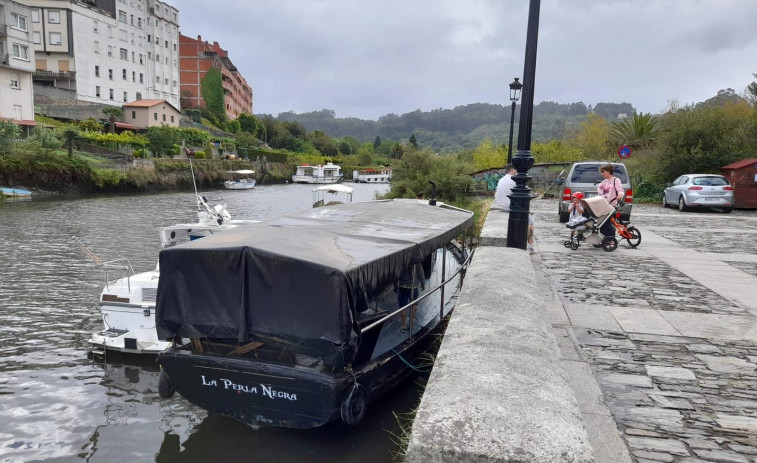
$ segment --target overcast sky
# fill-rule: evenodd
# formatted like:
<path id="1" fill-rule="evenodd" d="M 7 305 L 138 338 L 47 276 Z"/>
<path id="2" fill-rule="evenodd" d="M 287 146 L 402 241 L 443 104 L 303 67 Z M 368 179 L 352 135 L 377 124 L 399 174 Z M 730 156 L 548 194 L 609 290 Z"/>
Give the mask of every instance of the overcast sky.
<path id="1" fill-rule="evenodd" d="M 179 9 L 181 33 L 221 44 L 254 91 L 254 113 L 307 112 L 326 108 L 335 110 L 337 117 L 377 118 L 388 113 L 401 114 L 419 109 L 426 111 L 475 103 L 509 104 L 509 82 L 523 73 L 529 0 L 285 0 L 167 0 Z M 682 105 L 703 101 L 730 87 L 741 94 L 757 72 L 757 0 L 542 0 L 534 101 L 577 102 L 594 105 L 599 102 L 629 102 L 640 112 L 662 113 L 673 100 Z"/>

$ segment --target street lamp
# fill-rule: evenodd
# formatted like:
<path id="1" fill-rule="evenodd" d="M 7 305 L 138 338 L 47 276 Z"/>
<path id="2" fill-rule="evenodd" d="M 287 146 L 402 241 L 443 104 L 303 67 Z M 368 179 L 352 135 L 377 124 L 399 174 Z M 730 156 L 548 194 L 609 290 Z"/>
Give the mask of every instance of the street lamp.
<path id="1" fill-rule="evenodd" d="M 524 82 L 519 125 L 518 149 L 512 162 L 518 173 L 512 178 L 516 185 L 509 196 L 511 200 L 508 222 L 507 246 L 526 250 L 528 227 L 528 223 L 531 195 L 527 183 L 531 178 L 528 174 L 528 170 L 534 165 L 534 159 L 531 152 L 531 144 L 534 90 L 538 36 L 540 5 L 540 0 L 530 0 L 526 44 L 524 70 L 523 76 Z"/>
<path id="2" fill-rule="evenodd" d="M 516 104 L 519 99 L 521 90 L 523 86 L 519 81 L 519 78 L 515 77 L 513 82 L 509 84 L 510 92 L 510 98 L 512 103 L 511 108 L 511 119 L 509 139 L 507 163 L 508 165 L 512 163 L 512 151 L 513 137 L 514 119 Z"/>

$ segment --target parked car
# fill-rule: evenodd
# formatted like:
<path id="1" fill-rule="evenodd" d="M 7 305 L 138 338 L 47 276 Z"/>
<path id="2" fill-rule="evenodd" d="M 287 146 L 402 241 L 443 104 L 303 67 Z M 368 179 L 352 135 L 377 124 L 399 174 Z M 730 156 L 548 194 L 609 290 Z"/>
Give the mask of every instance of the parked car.
<path id="1" fill-rule="evenodd" d="M 559 218 L 560 222 L 567 222 L 569 217 L 568 207 L 570 203 L 572 194 L 576 192 L 581 192 L 587 198 L 597 195 L 597 185 L 604 179 L 598 169 L 609 162 L 593 161 L 587 162 L 577 162 L 572 165 L 563 183 L 562 199 L 559 203 L 558 210 Z M 632 187 L 628 171 L 625 165 L 620 163 L 610 163 L 615 167 L 614 175 L 621 180 L 623 189 L 625 190 L 624 205 L 620 208 L 621 215 L 620 219 L 624 221 L 630 220 L 631 210 L 633 199 L 633 194 Z"/>
<path id="2" fill-rule="evenodd" d="M 734 204 L 734 188 L 724 176 L 712 174 L 687 174 L 679 177 L 672 183 L 668 184 L 663 193 L 662 206 L 667 207 L 677 204 L 679 211 L 686 211 L 696 207 L 717 207 L 727 214 L 732 211 Z"/>

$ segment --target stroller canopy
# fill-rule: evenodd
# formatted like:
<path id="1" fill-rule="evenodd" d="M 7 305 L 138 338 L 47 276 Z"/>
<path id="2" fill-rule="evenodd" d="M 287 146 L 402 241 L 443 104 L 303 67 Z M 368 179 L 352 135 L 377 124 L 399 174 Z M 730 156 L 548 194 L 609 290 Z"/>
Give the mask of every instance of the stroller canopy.
<path id="1" fill-rule="evenodd" d="M 590 198 L 581 200 L 582 207 L 586 210 L 590 211 L 593 216 L 598 217 L 604 216 L 609 214 L 615 211 L 614 207 L 602 196 L 598 195 Z"/>

